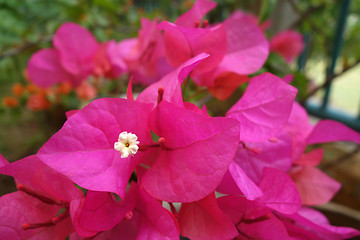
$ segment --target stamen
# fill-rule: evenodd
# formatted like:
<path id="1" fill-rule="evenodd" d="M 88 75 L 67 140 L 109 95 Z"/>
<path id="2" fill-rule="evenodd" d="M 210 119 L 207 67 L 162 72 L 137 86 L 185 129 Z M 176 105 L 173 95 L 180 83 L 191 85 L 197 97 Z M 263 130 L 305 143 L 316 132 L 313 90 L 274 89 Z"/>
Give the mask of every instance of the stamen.
<path id="1" fill-rule="evenodd" d="M 254 153 L 257 154 L 261 153 L 261 149 L 258 148 L 254 148 L 247 146 L 244 142 L 240 142 L 241 145 L 242 143 L 242 145 L 245 149 Z"/>
<path id="2" fill-rule="evenodd" d="M 26 223 L 22 224 L 22 226 L 21 226 L 23 230 L 33 229 L 43 227 L 47 227 L 55 225 L 51 220 L 46 222 L 40 223 L 32 223 L 34 224 Z"/>
<path id="3" fill-rule="evenodd" d="M 241 223 L 242 222 L 243 222 L 247 224 L 250 224 L 259 222 L 267 220 L 271 218 L 270 214 L 265 214 L 265 215 L 252 219 L 242 219 Z"/>
<path id="4" fill-rule="evenodd" d="M 164 88 L 163 87 L 159 87 L 158 89 L 158 93 L 157 104 L 160 104 L 161 100 L 162 102 L 164 92 Z"/>
<path id="5" fill-rule="evenodd" d="M 270 138 L 269 140 L 270 142 L 277 143 L 278 141 L 278 140 L 275 136 L 274 138 Z"/>
<path id="6" fill-rule="evenodd" d="M 139 148 L 138 151 L 145 151 L 150 148 L 157 147 L 158 147 L 161 145 L 157 143 L 158 144 L 144 145 L 138 145 Z"/>
<path id="7" fill-rule="evenodd" d="M 158 141 L 159 146 L 164 149 L 166 149 L 165 142 L 166 141 L 164 137 L 160 137 Z"/>
<path id="8" fill-rule="evenodd" d="M 59 205 L 62 203 L 59 203 L 56 201 L 52 199 L 41 195 L 30 189 L 26 187 L 22 184 L 18 184 L 17 187 L 18 190 L 23 192 L 38 199 L 43 202 L 48 204 L 55 205 Z"/>
<path id="9" fill-rule="evenodd" d="M 195 22 L 194 27 L 197 28 L 201 27 L 200 26 L 200 22 L 198 20 L 196 21 Z"/>
<path id="10" fill-rule="evenodd" d="M 173 203 L 172 202 L 168 202 L 168 203 L 170 207 L 170 209 L 172 213 L 175 217 L 176 218 L 178 218 L 178 212 L 177 212 L 175 207 Z"/>
<path id="11" fill-rule="evenodd" d="M 209 22 L 207 19 L 205 19 L 202 24 L 202 28 L 206 28 L 208 26 Z"/>
<path id="12" fill-rule="evenodd" d="M 55 224 L 56 224 L 61 221 L 65 219 L 69 216 L 69 210 L 67 209 L 66 211 L 53 218 L 51 221 Z"/>

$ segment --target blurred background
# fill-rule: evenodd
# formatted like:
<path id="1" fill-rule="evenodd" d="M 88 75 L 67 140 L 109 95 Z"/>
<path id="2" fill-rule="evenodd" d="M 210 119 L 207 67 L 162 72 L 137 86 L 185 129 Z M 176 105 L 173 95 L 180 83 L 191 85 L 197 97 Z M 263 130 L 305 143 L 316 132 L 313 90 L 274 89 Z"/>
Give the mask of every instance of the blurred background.
<path id="1" fill-rule="evenodd" d="M 113 39 L 117 41 L 137 36 L 140 25 L 140 17 L 173 21 L 192 6 L 193 1 L 187 0 L 137 0 L 26 0 L 18 1 L 0 0 L 0 153 L 11 162 L 36 152 L 52 134 L 59 130 L 66 118 L 64 113 L 69 110 L 80 108 L 94 98 L 124 91 L 126 84 L 121 83 L 122 79 L 110 83 L 104 87 L 103 91 L 89 96 L 87 92 L 74 91 L 65 86 L 54 89 L 42 90 L 31 84 L 27 79 L 26 66 L 32 54 L 40 49 L 52 47 L 52 36 L 60 25 L 65 22 L 74 22 L 86 27 L 101 42 Z M 265 23 L 269 26 L 265 32 L 269 39 L 284 30 L 292 29 L 301 33 L 306 47 L 297 60 L 289 64 L 280 56 L 272 52 L 264 67 L 259 72 L 269 71 L 281 77 L 290 74 L 294 75 L 293 85 L 300 90 L 297 99 L 312 114 L 314 123 L 321 118 L 331 118 L 343 122 L 352 128 L 360 132 L 360 1 L 341 0 L 218 0 L 218 7 L 209 14 L 210 23 L 222 21 L 237 9 L 258 15 L 259 24 Z M 334 205 L 321 206 L 322 210 L 327 213 L 334 223 L 360 228 L 360 149 L 358 145 L 349 143 L 325 144 L 325 158 L 320 167 L 343 184 L 343 188 L 334 198 Z M 209 109 L 216 114 L 223 114 L 239 97 L 235 94 L 225 102 L 210 101 Z M 13 191 L 12 179 L 1 176 L 1 194 Z M 341 213 L 346 216 L 340 219 L 337 213 Z"/>

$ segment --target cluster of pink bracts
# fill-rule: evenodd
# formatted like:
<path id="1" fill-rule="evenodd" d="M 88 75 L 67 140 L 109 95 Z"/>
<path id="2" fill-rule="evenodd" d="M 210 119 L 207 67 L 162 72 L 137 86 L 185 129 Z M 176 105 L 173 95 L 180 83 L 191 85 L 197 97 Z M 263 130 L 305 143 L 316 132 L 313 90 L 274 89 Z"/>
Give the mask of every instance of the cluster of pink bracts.
<path id="1" fill-rule="evenodd" d="M 248 75 L 260 69 L 268 57 L 269 44 L 253 16 L 237 11 L 222 23 L 210 25 L 201 18 L 217 4 L 207 0 L 198 0 L 190 10 L 178 18 L 175 23 L 143 20 L 139 38 L 99 44 L 88 31 L 73 23 L 63 24 L 54 36 L 54 49 L 39 50 L 30 60 L 28 70 L 31 81 L 43 87 L 66 81 L 76 86 L 92 75 L 113 78 L 124 73 L 131 73 L 133 81 L 149 86 L 134 99 L 130 81 L 126 98 L 103 98 L 95 100 L 82 109 L 69 112 L 67 121 L 36 154 L 10 164 L 0 155 L 0 173 L 14 176 L 19 191 L 0 197 L 0 235 L 2 239 L 85 239 L 179 239 L 180 235 L 193 239 L 342 239 L 360 235 L 359 231 L 351 228 L 331 226 L 323 215 L 310 207 L 328 202 L 339 189 L 340 184 L 316 168 L 323 156 L 322 148 L 305 152 L 307 145 L 335 141 L 352 141 L 360 144 L 360 134 L 337 122 L 324 119 L 314 126 L 310 124 L 305 110 L 294 101 L 297 90 L 286 81 L 268 72 L 249 79 Z M 194 104 L 183 101 L 181 84 L 188 75 L 196 84 L 206 87 L 216 98 L 225 99 L 241 84 L 248 81 L 248 87 L 240 100 L 229 109 L 225 117 L 210 117 L 204 105 L 201 110 Z M 278 47 L 284 36 L 273 44 L 289 62 L 302 48 L 299 43 L 294 47 Z"/>

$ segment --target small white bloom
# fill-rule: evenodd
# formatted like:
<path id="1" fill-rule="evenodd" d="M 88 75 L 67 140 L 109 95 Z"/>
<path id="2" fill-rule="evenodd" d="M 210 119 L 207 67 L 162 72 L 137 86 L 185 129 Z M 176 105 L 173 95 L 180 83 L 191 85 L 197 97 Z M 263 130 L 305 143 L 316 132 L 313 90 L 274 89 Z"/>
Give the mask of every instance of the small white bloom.
<path id="1" fill-rule="evenodd" d="M 130 155 L 132 156 L 137 153 L 138 149 L 139 149 L 138 144 L 141 142 L 137 141 L 138 137 L 136 135 L 129 132 L 129 133 L 125 131 L 119 134 L 119 136 L 118 141 L 114 143 L 114 148 L 115 150 L 120 152 L 121 156 L 121 158 L 126 158 Z"/>

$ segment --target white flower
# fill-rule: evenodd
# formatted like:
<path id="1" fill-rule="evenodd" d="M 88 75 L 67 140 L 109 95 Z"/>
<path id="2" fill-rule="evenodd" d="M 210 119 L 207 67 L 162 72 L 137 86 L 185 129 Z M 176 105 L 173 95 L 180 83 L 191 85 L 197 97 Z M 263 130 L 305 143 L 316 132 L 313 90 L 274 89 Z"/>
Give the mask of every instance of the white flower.
<path id="1" fill-rule="evenodd" d="M 129 132 L 129 133 L 125 131 L 123 133 L 122 131 L 119 135 L 118 141 L 114 143 L 114 148 L 115 150 L 120 152 L 121 156 L 121 158 L 126 158 L 130 155 L 132 156 L 137 153 L 138 149 L 139 149 L 138 144 L 141 142 L 137 141 L 138 137 L 136 135 Z"/>

